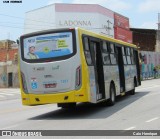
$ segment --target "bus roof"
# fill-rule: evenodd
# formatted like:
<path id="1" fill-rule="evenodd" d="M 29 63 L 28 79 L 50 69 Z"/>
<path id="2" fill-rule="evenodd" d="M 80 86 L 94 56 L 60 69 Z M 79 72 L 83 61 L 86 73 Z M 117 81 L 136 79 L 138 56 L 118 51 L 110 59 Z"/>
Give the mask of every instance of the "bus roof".
<path id="1" fill-rule="evenodd" d="M 133 44 L 129 43 L 116 39 L 110 37 L 105 35 L 103 35 L 90 31 L 80 28 L 76 28 L 82 33 L 80 34 L 86 34 L 93 37 L 98 37 L 98 38 L 106 40 L 112 42 L 126 46 L 131 46 L 129 47 L 137 48 L 137 46 Z"/>

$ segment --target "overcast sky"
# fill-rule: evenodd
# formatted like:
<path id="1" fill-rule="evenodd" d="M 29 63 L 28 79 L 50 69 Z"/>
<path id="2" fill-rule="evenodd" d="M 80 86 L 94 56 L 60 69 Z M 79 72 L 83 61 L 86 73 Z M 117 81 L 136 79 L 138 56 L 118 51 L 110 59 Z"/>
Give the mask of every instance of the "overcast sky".
<path id="1" fill-rule="evenodd" d="M 19 4 L 3 3 L 4 0 L 0 0 L 0 40 L 6 39 L 10 39 L 15 40 L 23 33 L 24 18 L 25 12 L 45 6 L 50 4 L 57 3 L 70 3 L 91 4 L 100 4 L 100 5 L 110 9 L 111 10 L 115 11 L 129 18 L 130 20 L 130 27 L 136 28 L 140 28 L 157 29 L 158 17 L 158 13 L 160 13 L 160 0 L 22 0 L 22 3 Z"/>

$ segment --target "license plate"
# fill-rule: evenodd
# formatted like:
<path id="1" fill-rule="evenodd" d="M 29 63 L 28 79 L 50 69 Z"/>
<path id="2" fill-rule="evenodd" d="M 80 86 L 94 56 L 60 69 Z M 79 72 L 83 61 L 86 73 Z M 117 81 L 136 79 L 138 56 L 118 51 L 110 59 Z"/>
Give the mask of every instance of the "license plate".
<path id="1" fill-rule="evenodd" d="M 47 88 L 56 88 L 57 84 L 58 83 L 50 83 L 48 84 L 44 84 L 44 87 Z"/>

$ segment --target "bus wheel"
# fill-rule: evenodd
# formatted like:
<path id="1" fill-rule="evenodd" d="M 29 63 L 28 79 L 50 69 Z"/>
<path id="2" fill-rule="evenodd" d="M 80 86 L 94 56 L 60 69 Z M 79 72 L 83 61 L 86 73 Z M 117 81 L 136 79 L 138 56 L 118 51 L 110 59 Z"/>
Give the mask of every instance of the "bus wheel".
<path id="1" fill-rule="evenodd" d="M 109 106 L 113 106 L 115 104 L 115 100 L 116 96 L 115 93 L 116 95 L 115 88 L 114 84 L 111 84 L 110 87 L 110 94 L 109 103 L 108 101 Z"/>
<path id="2" fill-rule="evenodd" d="M 131 90 L 130 93 L 131 95 L 135 95 L 135 88 Z"/>
<path id="3" fill-rule="evenodd" d="M 134 87 L 130 92 L 131 95 L 135 95 L 135 91 L 136 81 L 134 78 Z"/>

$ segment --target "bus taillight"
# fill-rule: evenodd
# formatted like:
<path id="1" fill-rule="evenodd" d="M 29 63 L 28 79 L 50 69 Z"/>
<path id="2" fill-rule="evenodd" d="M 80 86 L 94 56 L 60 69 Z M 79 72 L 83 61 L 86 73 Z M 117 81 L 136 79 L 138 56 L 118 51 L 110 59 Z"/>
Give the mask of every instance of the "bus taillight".
<path id="1" fill-rule="evenodd" d="M 79 66 L 76 70 L 76 89 L 78 89 L 80 87 L 81 83 L 81 66 Z"/>
<path id="2" fill-rule="evenodd" d="M 25 76 L 23 72 L 21 72 L 21 76 L 22 82 L 23 91 L 26 93 L 28 93 L 28 91 L 26 81 Z"/>

